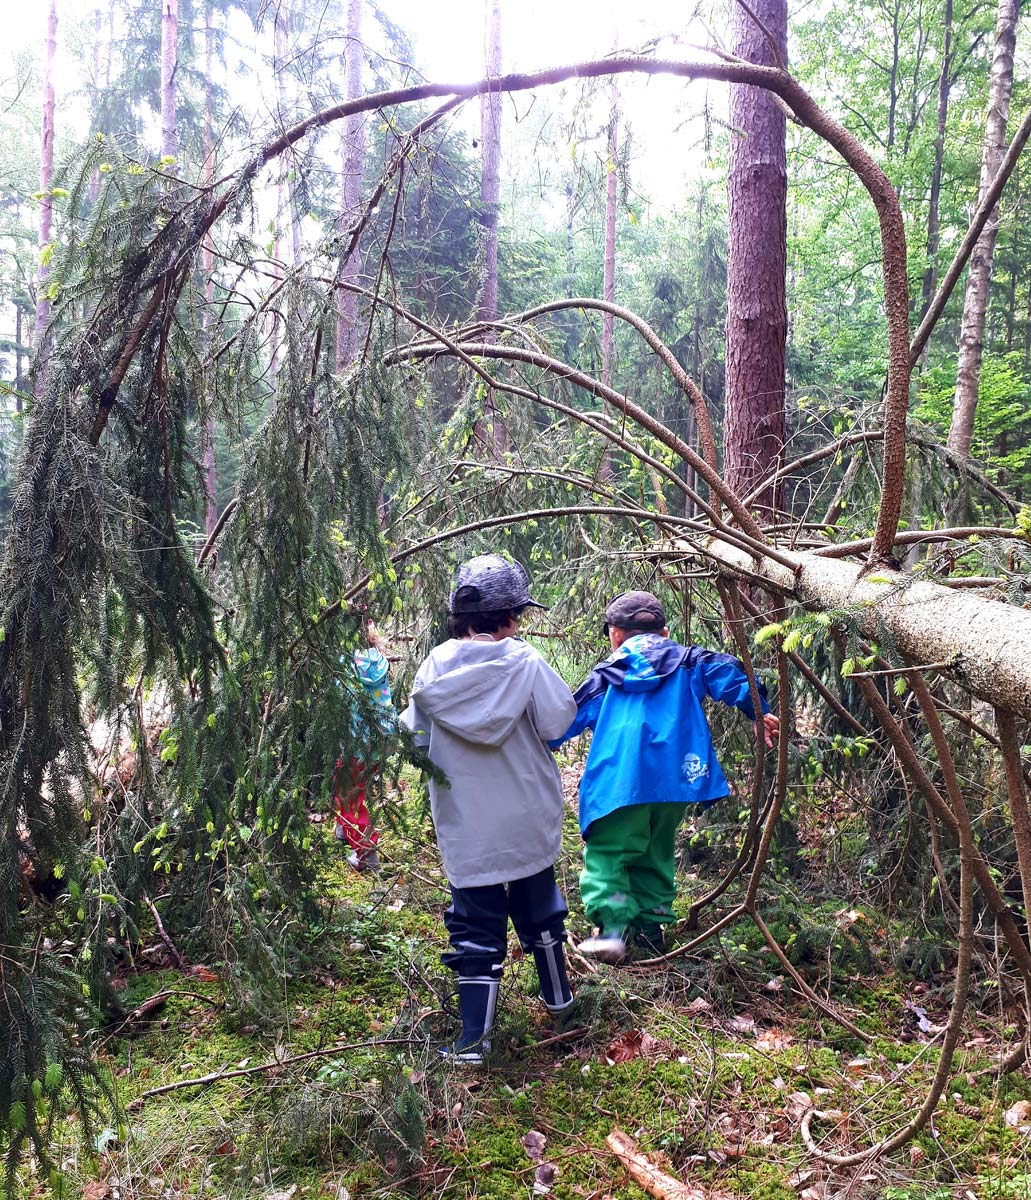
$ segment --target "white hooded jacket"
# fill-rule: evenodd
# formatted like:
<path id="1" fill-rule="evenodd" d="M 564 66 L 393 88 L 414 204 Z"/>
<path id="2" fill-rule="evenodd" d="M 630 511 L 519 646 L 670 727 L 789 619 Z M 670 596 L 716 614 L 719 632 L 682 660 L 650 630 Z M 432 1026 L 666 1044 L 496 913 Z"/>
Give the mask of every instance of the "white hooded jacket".
<path id="1" fill-rule="evenodd" d="M 558 769 L 545 742 L 564 733 L 577 711 L 569 687 L 534 648 L 517 638 L 498 641 L 452 639 L 436 647 L 417 671 L 409 706 L 400 719 L 413 731 L 417 744 L 428 748 L 430 760 L 445 774 L 448 784 L 429 783 L 432 813 L 446 874 L 455 887 L 478 887 L 525 878 L 555 863 L 560 851 L 563 799 Z"/>

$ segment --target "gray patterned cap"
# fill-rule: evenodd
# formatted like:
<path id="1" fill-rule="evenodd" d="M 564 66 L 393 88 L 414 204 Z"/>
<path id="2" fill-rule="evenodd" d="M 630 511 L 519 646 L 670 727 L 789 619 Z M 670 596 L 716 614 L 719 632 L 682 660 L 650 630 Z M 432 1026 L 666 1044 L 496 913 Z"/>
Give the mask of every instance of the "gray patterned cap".
<path id="1" fill-rule="evenodd" d="M 547 608 L 530 597 L 529 591 L 530 583 L 528 574 L 522 565 L 493 554 L 476 557 L 460 565 L 456 574 L 455 585 L 450 597 L 449 607 L 452 614 L 474 614 L 526 607 Z"/>
<path id="2" fill-rule="evenodd" d="M 620 594 L 612 600 L 605 611 L 605 621 L 607 626 L 613 626 L 626 630 L 651 630 L 663 628 L 666 623 L 662 604 L 654 594 L 644 591 L 628 591 Z"/>

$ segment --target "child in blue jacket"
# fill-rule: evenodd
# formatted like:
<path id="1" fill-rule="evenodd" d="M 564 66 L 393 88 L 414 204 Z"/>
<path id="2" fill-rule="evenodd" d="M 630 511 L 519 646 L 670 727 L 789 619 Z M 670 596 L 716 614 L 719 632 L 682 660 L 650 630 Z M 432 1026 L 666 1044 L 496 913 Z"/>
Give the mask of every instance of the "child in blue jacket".
<path id="1" fill-rule="evenodd" d="M 747 677 L 738 658 L 670 640 L 661 602 L 652 593 L 638 591 L 619 594 L 604 612 L 612 655 L 596 667 L 574 694 L 579 711 L 565 735 L 550 744 L 554 748 L 587 729 L 595 731 L 579 789 L 579 821 L 585 843 L 581 890 L 584 908 L 599 933 L 578 946 L 581 952 L 607 962 L 622 962 L 630 938 L 653 951 L 662 952 L 663 924 L 673 919 L 676 831 L 689 804 L 708 805 L 729 794 L 701 702 L 707 696 L 736 708 L 755 721 Z M 763 687 L 759 689 L 767 745 L 779 731 L 778 719 L 769 712 Z"/>

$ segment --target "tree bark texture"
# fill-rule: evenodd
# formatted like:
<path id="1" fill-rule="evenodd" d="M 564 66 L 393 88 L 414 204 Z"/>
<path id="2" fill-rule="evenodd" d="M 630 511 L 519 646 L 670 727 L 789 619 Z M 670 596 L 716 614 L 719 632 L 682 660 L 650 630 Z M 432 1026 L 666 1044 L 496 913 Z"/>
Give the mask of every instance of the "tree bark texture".
<path id="1" fill-rule="evenodd" d="M 50 315 L 51 303 L 45 294 L 50 268 L 43 263 L 44 249 L 50 245 L 53 209 L 50 191 L 53 175 L 55 100 L 53 73 L 56 52 L 57 12 L 56 0 L 50 0 L 48 11 L 43 66 L 43 99 L 41 129 L 40 179 L 39 190 L 41 194 L 38 235 L 39 267 L 38 265 L 35 317 L 32 341 L 38 355 Z"/>
<path id="2" fill-rule="evenodd" d="M 724 473 L 727 483 L 742 496 L 749 493 L 781 464 L 785 433 L 784 401 L 787 316 L 785 288 L 786 272 L 786 173 L 785 118 L 782 110 L 765 90 L 745 85 L 732 85 L 730 94 L 731 136 L 728 183 L 729 227 L 727 286 L 726 406 L 724 424 Z M 785 0 L 756 0 L 753 10 L 777 45 L 742 6 L 735 6 L 734 54 L 748 61 L 771 66 L 787 60 L 787 16 Z M 777 488 L 759 493 L 757 504 L 768 510 L 776 508 Z"/>
<path id="3" fill-rule="evenodd" d="M 814 611 L 844 610 L 865 636 L 883 645 L 892 644 L 912 665 L 946 663 L 943 673 L 982 699 L 1031 720 L 1031 610 L 928 582 L 886 569 L 870 575 L 858 564 L 809 553 L 793 553 L 794 570 L 766 558 L 757 558 L 715 537 L 706 544 L 705 555 L 731 573 L 738 571 L 760 576 L 774 591 Z"/>
<path id="4" fill-rule="evenodd" d="M 365 139 L 365 115 L 356 112 L 345 119 L 343 161 L 341 235 L 344 246 L 348 246 L 350 231 L 361 215 L 364 174 Z M 364 0 L 348 0 L 347 17 L 347 45 L 345 67 L 345 92 L 347 101 L 362 96 L 362 84 L 364 48 L 361 38 L 362 11 Z M 356 358 L 359 344 L 358 313 L 358 298 L 356 293 L 345 288 L 338 291 L 337 370 L 342 370 Z M 356 285 L 359 274 L 359 253 L 356 245 L 342 265 L 341 278 L 345 284 Z"/>
<path id="5" fill-rule="evenodd" d="M 996 209 L 990 216 L 971 256 L 961 326 L 954 408 L 947 444 L 949 449 L 969 458 L 976 411 L 984 340 L 984 331 L 998 224 Z M 978 199 L 983 198 L 999 170 L 1005 150 L 1005 136 L 1012 89 L 1018 0 L 999 0 L 995 33 L 995 49 L 990 76 L 988 109 L 983 147 Z"/>
<path id="6" fill-rule="evenodd" d="M 178 47 L 178 18 L 179 0 L 162 0 L 161 72 L 160 78 L 161 128 L 161 156 L 178 158 L 177 95 Z"/>

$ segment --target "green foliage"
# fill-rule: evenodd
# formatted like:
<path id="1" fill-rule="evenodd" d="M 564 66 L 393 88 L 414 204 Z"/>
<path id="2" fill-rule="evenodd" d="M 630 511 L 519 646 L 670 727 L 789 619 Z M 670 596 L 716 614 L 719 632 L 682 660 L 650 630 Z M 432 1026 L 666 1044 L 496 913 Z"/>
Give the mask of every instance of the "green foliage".
<path id="1" fill-rule="evenodd" d="M 986 354 L 982 362 L 978 392 L 978 400 L 971 451 L 986 466 L 990 476 L 1023 483 L 1027 480 L 1031 453 L 1027 438 L 1029 398 L 1031 394 L 1031 382 L 1023 355 L 1013 352 L 999 356 Z M 934 425 L 944 437 L 950 424 L 955 386 L 955 362 L 948 361 L 929 370 L 922 378 L 917 417 Z"/>

